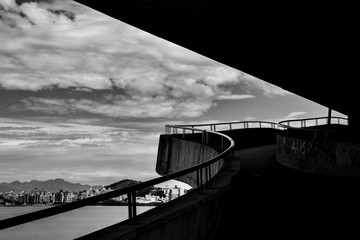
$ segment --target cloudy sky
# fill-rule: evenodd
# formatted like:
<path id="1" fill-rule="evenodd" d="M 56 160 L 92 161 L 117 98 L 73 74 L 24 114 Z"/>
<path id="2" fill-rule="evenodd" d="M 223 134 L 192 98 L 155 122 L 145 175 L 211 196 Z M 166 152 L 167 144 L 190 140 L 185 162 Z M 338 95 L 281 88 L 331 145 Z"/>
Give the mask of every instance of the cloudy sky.
<path id="1" fill-rule="evenodd" d="M 158 137 L 163 131 L 165 124 L 236 120 L 274 120 L 320 116 L 327 115 L 327 109 L 317 104 L 235 69 L 231 68 L 133 27 L 70 0 L 0 0 L 0 182 L 40 180 L 59 178 L 85 184 L 107 184 L 126 178 L 145 180 L 158 176 L 155 171 Z"/>

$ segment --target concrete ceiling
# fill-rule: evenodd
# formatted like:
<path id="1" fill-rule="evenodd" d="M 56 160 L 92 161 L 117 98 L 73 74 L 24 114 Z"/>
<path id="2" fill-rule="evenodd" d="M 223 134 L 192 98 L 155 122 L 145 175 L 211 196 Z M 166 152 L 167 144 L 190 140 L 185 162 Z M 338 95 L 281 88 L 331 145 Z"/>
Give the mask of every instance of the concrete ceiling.
<path id="1" fill-rule="evenodd" d="M 250 1 L 208 0 L 123 0 L 119 1 L 107 0 L 97 1 L 77 0 L 81 3 L 115 18 L 220 62 L 245 72 L 297 94 L 348 115 L 360 116 L 355 105 L 359 95 L 357 83 L 358 79 L 357 71 L 358 63 L 358 18 L 359 14 L 355 13 L 357 7 L 343 4 L 338 1 L 330 1 L 325 4 L 301 3 L 276 4 L 272 3 L 257 5 Z"/>

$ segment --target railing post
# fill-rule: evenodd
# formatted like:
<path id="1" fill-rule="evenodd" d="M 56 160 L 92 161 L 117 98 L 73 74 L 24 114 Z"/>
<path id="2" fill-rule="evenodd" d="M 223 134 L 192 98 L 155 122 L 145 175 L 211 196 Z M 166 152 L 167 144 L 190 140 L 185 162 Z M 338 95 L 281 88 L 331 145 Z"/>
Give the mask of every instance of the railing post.
<path id="1" fill-rule="evenodd" d="M 203 179 L 202 168 L 200 168 L 199 171 L 200 186 L 200 189 L 202 189 L 203 183 Z"/>
<path id="2" fill-rule="evenodd" d="M 133 192 L 132 198 L 133 197 L 132 203 L 133 205 L 132 204 L 133 210 L 133 222 L 137 221 L 136 220 L 137 213 L 136 208 L 136 192 Z"/>
<path id="3" fill-rule="evenodd" d="M 129 192 L 128 195 L 128 209 L 129 223 L 131 223 L 132 224 L 136 222 L 136 214 L 137 216 L 136 209 L 136 192 Z"/>
<path id="4" fill-rule="evenodd" d="M 132 206 L 132 196 L 130 195 L 132 195 L 129 191 L 128 196 L 128 218 L 131 223 L 133 217 Z"/>
<path id="5" fill-rule="evenodd" d="M 211 188 L 212 187 L 211 180 L 212 182 L 211 173 L 211 165 L 208 166 L 209 179 L 208 188 Z"/>
<path id="6" fill-rule="evenodd" d="M 331 108 L 328 108 L 328 119 L 327 124 L 330 125 L 331 124 L 331 120 L 332 116 L 331 118 L 332 110 Z"/>
<path id="7" fill-rule="evenodd" d="M 213 125 L 213 128 L 215 132 L 216 130 L 216 125 Z"/>
<path id="8" fill-rule="evenodd" d="M 208 180 L 209 182 L 208 173 L 208 166 L 205 166 L 204 171 L 205 169 L 205 186 L 208 187 Z"/>
<path id="9" fill-rule="evenodd" d="M 233 124 L 229 123 L 229 129 L 232 130 L 232 125 Z"/>

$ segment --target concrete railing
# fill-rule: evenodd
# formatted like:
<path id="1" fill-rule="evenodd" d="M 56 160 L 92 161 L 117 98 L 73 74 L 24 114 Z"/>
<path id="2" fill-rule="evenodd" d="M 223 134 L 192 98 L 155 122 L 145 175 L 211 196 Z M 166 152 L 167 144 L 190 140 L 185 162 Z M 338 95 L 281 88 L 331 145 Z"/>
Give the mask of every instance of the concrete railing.
<path id="1" fill-rule="evenodd" d="M 348 119 L 339 117 L 323 117 L 319 118 L 292 120 L 283 121 L 278 124 L 285 130 L 277 132 L 277 161 L 281 164 L 288 167 L 306 172 L 331 176 L 357 178 L 360 176 L 360 141 L 359 132 L 355 132 L 348 128 Z"/>

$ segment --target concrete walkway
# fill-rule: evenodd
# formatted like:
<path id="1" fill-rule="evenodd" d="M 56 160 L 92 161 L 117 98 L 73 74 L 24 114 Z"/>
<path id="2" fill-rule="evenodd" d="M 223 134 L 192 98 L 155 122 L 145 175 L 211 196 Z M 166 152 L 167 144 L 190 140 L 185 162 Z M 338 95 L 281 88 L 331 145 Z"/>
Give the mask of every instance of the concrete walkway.
<path id="1" fill-rule="evenodd" d="M 248 174 L 252 174 L 258 176 L 270 175 L 275 174 L 279 171 L 279 166 L 276 162 L 276 145 L 268 145 L 264 146 L 235 151 L 235 156 L 238 158 L 243 172 Z"/>
<path id="2" fill-rule="evenodd" d="M 242 166 L 232 190 L 232 195 L 228 198 L 226 214 L 227 221 L 223 221 L 218 233 L 216 239 L 244 239 L 244 235 L 251 239 L 276 237 L 285 239 L 300 238 L 313 238 L 340 237 L 344 239 L 354 233 L 360 224 L 360 189 L 358 181 L 326 177 L 304 173 L 281 166 L 276 161 L 276 145 L 268 145 L 236 151 L 237 160 Z"/>

